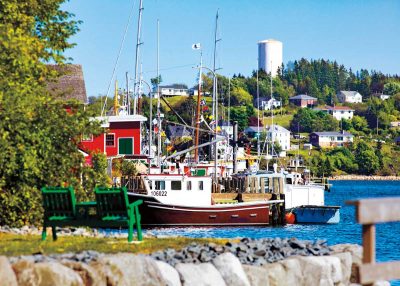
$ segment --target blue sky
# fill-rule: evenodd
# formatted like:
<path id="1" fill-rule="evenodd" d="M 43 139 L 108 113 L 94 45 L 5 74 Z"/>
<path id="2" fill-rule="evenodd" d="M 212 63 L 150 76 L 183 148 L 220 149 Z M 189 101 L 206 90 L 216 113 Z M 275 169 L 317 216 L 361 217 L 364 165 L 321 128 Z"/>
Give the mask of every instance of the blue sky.
<path id="1" fill-rule="evenodd" d="M 193 43 L 202 43 L 204 63 L 207 67 L 212 67 L 215 14 L 219 8 L 219 35 L 222 39 L 218 46 L 217 59 L 218 66 L 223 68 L 218 72 L 226 76 L 241 73 L 247 76 L 257 67 L 257 41 L 273 38 L 283 42 L 283 63 L 302 58 L 335 60 L 354 70 L 363 68 L 376 70 L 391 74 L 400 74 L 400 1 L 396 0 L 301 0 L 182 0 L 143 0 L 142 47 L 141 59 L 144 80 L 148 81 L 156 75 L 156 66 L 157 18 L 160 22 L 160 71 L 164 84 L 185 83 L 193 87 L 198 73 L 191 67 L 199 63 L 199 52 L 191 49 Z M 136 34 L 139 0 L 71 0 L 62 7 L 75 14 L 76 18 L 83 21 L 80 27 L 81 31 L 70 40 L 78 45 L 67 52 L 67 56 L 72 57 L 72 62 L 83 66 L 88 96 L 106 94 L 130 12 L 134 5 L 134 12 L 117 68 L 116 77 L 121 85 L 125 86 L 125 71 L 134 78 Z"/>

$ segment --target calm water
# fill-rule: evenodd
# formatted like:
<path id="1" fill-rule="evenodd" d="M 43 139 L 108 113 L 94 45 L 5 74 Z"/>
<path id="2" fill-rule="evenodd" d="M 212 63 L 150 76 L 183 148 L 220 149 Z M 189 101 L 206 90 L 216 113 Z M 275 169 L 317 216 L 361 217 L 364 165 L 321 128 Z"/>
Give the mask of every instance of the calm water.
<path id="1" fill-rule="evenodd" d="M 345 205 L 345 201 L 362 198 L 400 196 L 400 181 L 333 181 L 333 186 L 330 193 L 326 193 L 325 197 L 326 205 L 341 205 L 341 220 L 339 224 L 333 225 L 290 225 L 283 227 L 270 228 L 250 227 L 214 228 L 165 228 L 146 230 L 143 233 L 164 236 L 210 237 L 228 238 L 245 237 L 255 238 L 278 237 L 295 237 L 306 240 L 326 239 L 329 245 L 344 243 L 354 243 L 361 244 L 361 226 L 355 222 L 355 207 Z M 400 222 L 383 224 L 377 226 L 377 261 L 400 260 L 400 248 L 399 244 L 400 230 Z M 400 285 L 400 281 L 397 281 L 391 285 Z"/>

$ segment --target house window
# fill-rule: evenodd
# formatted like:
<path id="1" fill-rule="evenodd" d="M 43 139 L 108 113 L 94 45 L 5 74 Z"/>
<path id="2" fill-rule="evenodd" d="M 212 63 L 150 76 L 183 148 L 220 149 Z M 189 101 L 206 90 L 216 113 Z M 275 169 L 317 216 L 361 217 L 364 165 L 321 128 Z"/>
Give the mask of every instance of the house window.
<path id="1" fill-rule="evenodd" d="M 119 138 L 118 141 L 118 154 L 125 155 L 132 155 L 133 153 L 133 138 Z"/>
<path id="2" fill-rule="evenodd" d="M 182 183 L 180 182 L 182 181 L 171 181 L 171 190 L 181 190 Z"/>
<path id="3" fill-rule="evenodd" d="M 192 182 L 191 181 L 187 181 L 186 188 L 188 190 L 192 190 Z"/>
<path id="4" fill-rule="evenodd" d="M 199 181 L 198 184 L 199 189 L 201 192 L 204 188 L 203 181 Z"/>
<path id="5" fill-rule="evenodd" d="M 335 137 L 333 136 L 328 137 L 330 138 L 330 141 L 335 141 Z"/>
<path id="6" fill-rule="evenodd" d="M 155 181 L 155 190 L 165 190 L 165 181 Z"/>
<path id="7" fill-rule="evenodd" d="M 338 136 L 340 137 L 337 137 L 337 141 L 343 141 L 343 137 L 342 136 Z"/>
<path id="8" fill-rule="evenodd" d="M 115 146 L 115 134 L 106 134 L 106 146 Z"/>

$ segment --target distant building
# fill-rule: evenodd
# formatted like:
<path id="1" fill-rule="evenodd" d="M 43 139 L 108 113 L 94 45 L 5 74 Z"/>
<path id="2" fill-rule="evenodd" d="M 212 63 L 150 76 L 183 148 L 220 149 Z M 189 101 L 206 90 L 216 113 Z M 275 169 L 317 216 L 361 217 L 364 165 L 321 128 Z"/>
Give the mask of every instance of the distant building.
<path id="1" fill-rule="evenodd" d="M 218 124 L 218 125 L 221 129 L 221 133 L 224 134 L 228 135 L 228 136 L 230 140 L 233 136 L 233 126 L 230 122 L 226 121 L 220 120 Z"/>
<path id="2" fill-rule="evenodd" d="M 247 137 L 254 138 L 255 138 L 260 134 L 263 132 L 264 127 L 260 126 L 248 126 L 244 131 Z"/>
<path id="3" fill-rule="evenodd" d="M 47 88 L 52 95 L 60 99 L 65 100 L 75 99 L 83 103 L 87 103 L 87 97 L 84 78 L 82 69 L 82 65 L 70 64 L 65 65 L 48 65 L 49 68 L 55 70 L 60 74 L 59 78 L 53 81 L 49 81 L 47 84 Z"/>
<path id="4" fill-rule="evenodd" d="M 269 110 L 273 109 L 278 108 L 281 106 L 281 101 L 277 100 L 273 98 L 268 99 L 267 97 L 261 97 L 263 98 L 259 98 L 259 102 L 257 104 L 257 100 L 256 98 L 254 106 L 258 108 L 259 105 L 260 110 Z"/>
<path id="5" fill-rule="evenodd" d="M 275 77 L 277 74 L 278 68 L 282 66 L 283 60 L 283 46 L 282 42 L 273 39 L 269 39 L 258 42 L 258 67 L 263 70 L 268 74 L 272 73 L 272 77 Z"/>
<path id="6" fill-rule="evenodd" d="M 185 126 L 178 125 L 174 126 L 173 125 L 169 125 L 166 130 L 166 134 L 168 138 L 172 141 L 178 137 L 191 136 L 192 134 L 191 130 Z"/>
<path id="7" fill-rule="evenodd" d="M 166 97 L 177 96 L 189 96 L 189 91 L 187 86 L 183 84 L 174 84 L 172 85 L 167 85 L 159 86 L 160 93 L 161 95 Z M 154 93 L 157 93 L 157 87 L 154 87 L 153 90 Z"/>
<path id="8" fill-rule="evenodd" d="M 283 151 L 287 151 L 291 149 L 290 142 L 290 131 L 281 126 L 277 125 L 271 125 L 267 130 L 267 135 L 266 139 L 270 142 L 278 142 L 281 147 Z"/>
<path id="9" fill-rule="evenodd" d="M 355 91 L 340 91 L 337 95 L 339 102 L 344 103 L 361 103 L 362 101 L 362 96 L 359 92 Z"/>
<path id="10" fill-rule="evenodd" d="M 299 106 L 303 108 L 308 107 L 313 107 L 318 104 L 317 103 L 318 99 L 314 97 L 309 96 L 304 94 L 299 94 L 301 95 L 294 96 L 289 98 L 289 101 L 293 104 L 297 106 Z"/>
<path id="11" fill-rule="evenodd" d="M 310 143 L 315 146 L 323 148 L 331 148 L 338 147 L 347 146 L 353 142 L 354 136 L 350 133 L 344 131 L 340 132 L 333 131 L 329 131 L 327 132 L 314 132 L 310 134 Z"/>
<path id="12" fill-rule="evenodd" d="M 373 93 L 372 95 L 373 97 L 377 97 L 382 100 L 386 100 L 390 98 L 390 95 L 385 94 L 381 93 Z"/>
<path id="13" fill-rule="evenodd" d="M 390 122 L 390 127 L 393 128 L 400 128 L 400 122 L 398 121 L 394 122 Z"/>
<path id="14" fill-rule="evenodd" d="M 317 110 L 325 112 L 331 115 L 336 119 L 339 120 L 346 119 L 348 120 L 353 118 L 354 113 L 354 109 L 349 108 L 351 107 L 343 106 L 332 106 L 334 107 L 329 106 L 325 106 L 323 107 L 316 108 L 313 110 Z"/>

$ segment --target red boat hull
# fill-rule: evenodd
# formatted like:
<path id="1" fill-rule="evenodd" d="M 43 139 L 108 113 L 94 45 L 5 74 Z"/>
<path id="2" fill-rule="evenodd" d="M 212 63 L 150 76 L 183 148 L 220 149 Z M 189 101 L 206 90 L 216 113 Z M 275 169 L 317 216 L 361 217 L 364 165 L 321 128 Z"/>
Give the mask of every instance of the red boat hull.
<path id="1" fill-rule="evenodd" d="M 150 199 L 150 200 L 140 197 L 144 202 L 139 207 L 141 215 L 141 224 L 146 227 L 167 226 L 240 226 L 253 225 L 264 226 L 269 225 L 270 209 L 270 202 L 241 203 L 228 205 L 214 205 L 207 207 L 198 207 L 170 205 L 164 204 Z"/>

